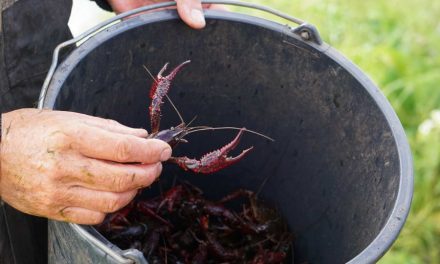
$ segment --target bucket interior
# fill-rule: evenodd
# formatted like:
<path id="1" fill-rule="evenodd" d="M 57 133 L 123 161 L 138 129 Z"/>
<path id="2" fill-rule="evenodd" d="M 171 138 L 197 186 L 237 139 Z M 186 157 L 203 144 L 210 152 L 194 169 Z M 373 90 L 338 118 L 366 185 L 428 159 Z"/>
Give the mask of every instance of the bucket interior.
<path id="1" fill-rule="evenodd" d="M 399 158 L 395 139 L 385 116 L 372 97 L 352 73 L 321 51 L 317 50 L 295 37 L 254 23 L 224 19 L 208 19 L 206 28 L 200 31 L 190 29 L 175 18 L 133 27 L 118 33 L 89 51 L 86 44 L 82 49 L 87 50 L 87 55 L 76 53 L 81 59 L 68 75 L 56 100 L 54 109 L 73 111 L 117 120 L 125 125 L 150 129 L 148 112 L 149 90 L 153 80 L 144 69 L 143 64 L 155 75 L 167 61 L 171 69 L 189 58 L 192 62 L 183 68 L 173 83 L 169 95 L 187 122 L 197 115 L 194 125 L 246 127 L 274 138 L 275 143 L 251 134 L 245 134 L 235 154 L 247 147 L 254 146 L 252 153 L 235 165 L 209 176 L 184 173 L 174 165 L 166 164 L 161 179 L 162 184 L 171 185 L 175 177 L 188 181 L 202 188 L 208 197 L 217 198 L 238 188 L 261 190 L 260 197 L 277 206 L 286 219 L 295 237 L 295 262 L 307 261 L 314 263 L 340 263 L 349 261 L 370 244 L 384 226 L 394 206 L 399 186 Z M 179 145 L 174 151 L 174 156 L 198 157 L 227 143 L 236 135 L 236 131 L 198 132 L 187 137 L 189 143 Z M 180 121 L 169 103 L 164 102 L 161 129 L 178 125 Z"/>

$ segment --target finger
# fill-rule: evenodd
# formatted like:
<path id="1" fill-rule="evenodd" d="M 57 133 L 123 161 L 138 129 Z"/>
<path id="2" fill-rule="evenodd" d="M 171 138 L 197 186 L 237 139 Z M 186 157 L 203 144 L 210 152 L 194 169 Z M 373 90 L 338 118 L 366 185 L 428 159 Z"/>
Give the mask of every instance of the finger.
<path id="1" fill-rule="evenodd" d="M 208 8 L 207 6 L 208 9 L 215 10 L 225 11 L 229 11 L 228 7 L 224 5 L 218 4 L 210 4 Z"/>
<path id="2" fill-rule="evenodd" d="M 58 215 L 52 218 L 54 218 L 54 219 L 78 224 L 91 225 L 95 225 L 100 223 L 104 220 L 105 216 L 105 214 L 104 213 L 78 207 L 67 207 L 61 210 L 60 210 Z"/>
<path id="3" fill-rule="evenodd" d="M 65 180 L 71 182 L 68 184 L 73 184 L 100 191 L 123 192 L 134 190 L 151 185 L 155 181 L 162 171 L 162 165 L 160 162 L 152 164 L 123 164 L 110 162 L 99 160 L 90 159 L 88 160 L 78 160 L 66 161 L 62 169 L 62 174 L 66 175 Z"/>
<path id="4" fill-rule="evenodd" d="M 177 6 L 177 10 L 179 15 L 186 24 L 193 28 L 198 29 L 204 28 L 206 24 L 205 20 L 201 3 L 201 0 L 176 0 Z"/>
<path id="5" fill-rule="evenodd" d="M 91 210 L 105 213 L 109 213 L 114 212 L 120 209 L 128 204 L 137 194 L 137 190 L 120 193 L 101 191 L 93 190 L 78 186 L 70 188 L 65 195 L 67 196 L 66 200 L 70 206 L 83 208 Z"/>
<path id="6" fill-rule="evenodd" d="M 83 114 L 80 113 L 68 112 L 66 110 L 65 114 L 71 116 L 71 117 L 81 121 L 86 124 L 104 129 L 110 131 L 117 133 L 125 134 L 129 134 L 140 137 L 147 137 L 148 133 L 145 129 L 137 128 L 133 128 L 123 125 L 115 120 L 102 118 Z"/>
<path id="7" fill-rule="evenodd" d="M 130 135 L 124 135 L 107 131 L 107 130 L 86 126 L 78 127 L 71 136 L 73 140 L 71 147 L 77 150 L 82 154 L 88 157 L 118 162 L 137 162 L 149 164 L 167 160 L 171 155 L 171 147 L 163 141 L 155 139 L 146 139 Z"/>
<path id="8" fill-rule="evenodd" d="M 137 128 L 133 128 L 123 125 L 118 122 L 114 120 L 101 118 L 80 113 L 65 111 L 52 111 L 55 112 L 62 113 L 61 118 L 65 118 L 71 120 L 80 121 L 85 124 L 97 127 L 111 131 L 116 133 L 129 134 L 140 137 L 148 137 L 148 132 L 144 129 Z"/>
<path id="9" fill-rule="evenodd" d="M 93 126 L 113 132 L 123 134 L 133 135 L 134 136 L 146 138 L 148 136 L 148 132 L 144 129 L 138 128 L 132 128 L 124 125 L 114 120 L 110 119 L 106 119 L 95 117 L 93 117 L 90 119 L 83 120 L 84 123 Z"/>

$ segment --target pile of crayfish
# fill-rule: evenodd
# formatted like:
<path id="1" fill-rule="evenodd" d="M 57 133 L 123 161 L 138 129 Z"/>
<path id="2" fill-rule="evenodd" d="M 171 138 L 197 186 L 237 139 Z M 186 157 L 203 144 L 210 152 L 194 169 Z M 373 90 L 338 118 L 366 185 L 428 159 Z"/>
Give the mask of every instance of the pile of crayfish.
<path id="1" fill-rule="evenodd" d="M 253 192 L 241 189 L 228 195 L 217 201 L 211 201 L 204 198 L 201 190 L 188 183 L 184 183 L 171 188 L 163 194 L 149 199 L 143 199 L 139 196 L 127 206 L 119 211 L 109 215 L 97 229 L 109 240 L 123 249 L 134 248 L 140 250 L 150 263 L 226 263 L 273 264 L 285 262 L 292 243 L 292 238 L 280 216 L 276 211 L 262 204 Z M 233 158 L 227 155 L 238 145 L 244 132 L 249 132 L 273 140 L 268 137 L 245 128 L 198 126 L 189 128 L 167 94 L 175 76 L 188 61 L 178 66 L 166 76 L 162 75 L 167 67 L 167 63 L 159 72 L 154 79 L 150 92 L 150 102 L 149 110 L 151 126 L 151 133 L 148 137 L 162 140 L 174 147 L 181 143 L 187 143 L 184 137 L 190 133 L 207 130 L 230 129 L 239 130 L 234 139 L 219 149 L 206 154 L 199 159 L 184 157 L 171 157 L 169 162 L 174 163 L 186 170 L 198 173 L 210 174 L 232 165 L 245 157 L 254 147 L 249 147 Z M 159 130 L 161 108 L 165 98 L 172 104 L 180 118 L 181 124 L 165 130 Z"/>
<path id="2" fill-rule="evenodd" d="M 252 191 L 240 189 L 217 201 L 210 201 L 205 199 L 201 190 L 188 183 L 184 183 L 173 187 L 163 194 L 149 199 L 134 201 L 121 211 L 109 217 L 97 228 L 103 235 L 121 248 L 135 248 L 142 252 L 149 263 L 233 263 L 266 264 L 285 263 L 292 243 L 292 237 L 285 224 L 276 210 L 262 204 Z"/>

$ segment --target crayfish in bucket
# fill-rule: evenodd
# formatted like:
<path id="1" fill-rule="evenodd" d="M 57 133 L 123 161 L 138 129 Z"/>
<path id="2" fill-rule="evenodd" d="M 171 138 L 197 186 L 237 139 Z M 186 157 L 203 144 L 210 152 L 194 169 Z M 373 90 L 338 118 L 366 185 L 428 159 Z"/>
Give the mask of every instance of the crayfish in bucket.
<path id="1" fill-rule="evenodd" d="M 171 188 L 162 194 L 148 199 L 141 199 L 139 195 L 128 205 L 119 211 L 110 215 L 96 228 L 109 240 L 123 249 L 134 248 L 141 251 L 149 263 L 241 263 L 258 264 L 283 263 L 287 260 L 292 248 L 292 235 L 287 229 L 287 225 L 276 210 L 257 199 L 257 194 L 249 190 L 240 189 L 225 196 L 217 202 L 205 199 L 201 190 L 188 182 L 184 182 Z M 169 161 L 178 165 L 185 170 L 207 174 L 216 172 L 237 162 L 243 158 L 251 151 L 252 147 L 244 150 L 235 157 L 229 157 L 228 153 L 236 147 L 244 132 L 249 132 L 271 139 L 263 135 L 245 128 L 200 126 L 191 128 L 186 124 L 167 94 L 173 79 L 183 66 L 190 62 L 186 61 L 178 66 L 167 76 L 162 76 L 167 67 L 167 63 L 159 72 L 150 90 L 151 103 L 149 107 L 151 130 L 149 137 L 164 140 L 173 147 L 182 142 L 188 142 L 183 138 L 188 134 L 199 131 L 225 129 L 235 129 L 239 131 L 233 140 L 221 148 L 204 155 L 200 160 L 183 157 L 172 157 Z M 181 124 L 166 130 L 159 131 L 161 107 L 165 98 L 171 103 L 181 119 Z"/>

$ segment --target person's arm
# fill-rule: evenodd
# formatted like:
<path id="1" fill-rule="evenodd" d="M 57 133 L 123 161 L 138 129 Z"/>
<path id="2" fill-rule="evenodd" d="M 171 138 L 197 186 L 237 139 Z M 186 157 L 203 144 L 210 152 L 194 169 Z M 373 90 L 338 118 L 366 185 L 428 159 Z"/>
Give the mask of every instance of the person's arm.
<path id="1" fill-rule="evenodd" d="M 147 132 L 142 129 L 132 129 L 113 121 L 71 112 L 30 109 L 20 109 L 2 114 L 2 135 L 0 145 L 0 197 L 8 204 L 23 212 L 54 219 L 84 224 L 96 224 L 103 220 L 106 213 L 116 211 L 128 203 L 134 196 L 138 189 L 149 185 L 157 178 L 161 171 L 161 161 L 168 159 L 171 154 L 171 148 L 165 143 L 159 140 L 145 139 Z M 192 27 L 201 29 L 205 24 L 199 0 L 177 0 L 177 6 L 180 16 Z M 145 0 L 108 0 L 114 11 L 119 13 L 153 2 Z M 9 78 L 0 78 L 1 81 Z"/>
<path id="2" fill-rule="evenodd" d="M 171 154 L 171 147 L 163 141 L 152 139 L 145 139 L 147 132 L 142 129 L 135 129 L 124 126 L 114 121 L 71 112 L 31 109 L 22 109 L 2 114 L 3 124 L 0 157 L 1 166 L 0 191 L 2 200 L 18 210 L 30 214 L 58 220 L 86 224 L 99 224 L 104 218 L 106 213 L 113 212 L 128 204 L 136 194 L 138 189 L 148 186 L 158 177 L 162 169 L 161 161 L 167 160 Z"/>

